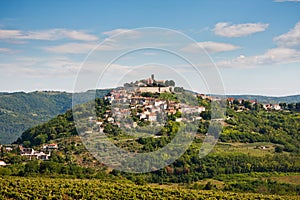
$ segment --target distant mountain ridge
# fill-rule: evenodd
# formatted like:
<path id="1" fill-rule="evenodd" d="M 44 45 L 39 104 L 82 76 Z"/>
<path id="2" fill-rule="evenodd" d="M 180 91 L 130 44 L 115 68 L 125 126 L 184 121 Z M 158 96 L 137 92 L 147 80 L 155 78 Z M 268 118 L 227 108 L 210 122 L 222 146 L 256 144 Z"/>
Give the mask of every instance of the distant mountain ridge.
<path id="1" fill-rule="evenodd" d="M 294 95 L 279 97 L 270 96 L 254 95 L 227 95 L 227 98 L 232 98 L 250 100 L 256 100 L 260 103 L 272 103 L 276 104 L 281 103 L 295 103 L 300 102 L 300 95 Z"/>

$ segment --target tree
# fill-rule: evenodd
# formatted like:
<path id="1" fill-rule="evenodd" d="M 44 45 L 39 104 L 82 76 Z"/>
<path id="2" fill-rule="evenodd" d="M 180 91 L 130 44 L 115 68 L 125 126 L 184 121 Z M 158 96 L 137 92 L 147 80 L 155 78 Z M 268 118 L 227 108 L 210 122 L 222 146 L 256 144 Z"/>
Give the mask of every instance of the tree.
<path id="1" fill-rule="evenodd" d="M 211 111 L 203 111 L 205 112 L 201 112 L 200 116 L 205 120 L 210 120 L 211 118 Z"/>
<path id="2" fill-rule="evenodd" d="M 300 102 L 296 103 L 296 106 L 295 106 L 297 110 L 300 110 Z"/>
<path id="3" fill-rule="evenodd" d="M 285 103 L 279 103 L 279 105 L 282 109 L 286 109 L 287 104 Z"/>
<path id="4" fill-rule="evenodd" d="M 245 108 L 252 109 L 252 103 L 248 101 L 244 101 L 243 103 L 245 107 Z"/>
<path id="5" fill-rule="evenodd" d="M 233 102 L 233 104 L 238 105 L 240 104 L 238 100 L 236 99 L 234 99 Z"/>
<path id="6" fill-rule="evenodd" d="M 169 86 L 175 86 L 175 82 L 172 80 L 169 81 Z"/>
<path id="7" fill-rule="evenodd" d="M 39 162 L 36 160 L 32 161 L 30 161 L 25 165 L 25 169 L 24 170 L 25 174 L 33 174 L 38 173 L 39 169 Z"/>
<path id="8" fill-rule="evenodd" d="M 210 181 L 208 182 L 207 182 L 206 186 L 205 184 L 204 190 L 211 190 L 214 186 Z"/>
<path id="9" fill-rule="evenodd" d="M 288 105 L 288 109 L 291 110 L 295 108 L 295 104 L 291 103 L 289 104 Z"/>
<path id="10" fill-rule="evenodd" d="M 276 146 L 275 148 L 275 152 L 278 153 L 282 153 L 283 151 L 283 147 L 279 146 Z"/>
<path id="11" fill-rule="evenodd" d="M 166 87 L 171 86 L 175 86 L 175 82 L 172 80 L 166 80 L 165 82 L 165 86 L 168 86 Z"/>

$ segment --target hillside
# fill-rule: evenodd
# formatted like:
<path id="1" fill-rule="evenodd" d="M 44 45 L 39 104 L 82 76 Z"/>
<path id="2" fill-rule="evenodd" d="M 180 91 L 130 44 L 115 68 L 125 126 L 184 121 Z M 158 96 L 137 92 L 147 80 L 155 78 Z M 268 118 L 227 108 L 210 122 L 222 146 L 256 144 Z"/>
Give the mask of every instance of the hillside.
<path id="1" fill-rule="evenodd" d="M 298 176 L 300 171 L 300 139 L 299 135 L 300 125 L 300 113 L 296 110 L 264 110 L 260 104 L 251 105 L 246 101 L 242 104 L 228 106 L 225 123 L 218 143 L 210 154 L 203 159 L 199 158 L 199 152 L 209 124 L 210 100 L 198 97 L 199 104 L 206 106 L 207 111 L 201 113 L 202 118 L 194 141 L 187 151 L 173 163 L 163 169 L 144 174 L 134 174 L 122 172 L 105 167 L 92 157 L 81 142 L 74 125 L 72 111 L 70 110 L 65 113 L 54 118 L 48 122 L 26 130 L 17 142 L 38 149 L 45 143 L 58 143 L 59 149 L 46 166 L 42 162 L 28 163 L 28 168 L 13 169 L 8 174 L 15 174 L 27 175 L 32 173 L 46 175 L 50 172 L 53 176 L 58 175 L 81 177 L 102 177 L 106 172 L 121 179 L 127 179 L 137 183 L 167 183 L 171 184 L 184 183 L 186 187 L 200 189 L 206 188 L 237 192 L 252 192 L 257 193 L 287 195 L 285 194 L 299 195 L 300 182 L 290 183 L 288 177 L 292 175 Z M 121 130 L 115 125 L 104 119 L 104 131 L 115 145 L 132 152 L 152 152 L 159 149 L 168 144 L 182 123 L 174 120 L 181 114 L 177 113 L 168 118 L 166 125 L 157 133 L 156 137 L 143 137 L 128 135 Z M 107 110 L 110 109 L 110 104 L 103 99 L 96 99 L 97 116 L 103 119 Z M 88 121 L 89 116 L 84 114 L 88 110 L 89 104 L 82 104 L 73 112 L 79 112 Z M 156 129 L 148 124 L 137 119 L 137 123 L 143 131 Z M 153 95 L 157 98 L 177 99 L 176 95 Z M 15 162 L 14 158 L 4 157 L 2 158 L 9 163 Z M 89 121 L 91 127 L 95 126 L 97 121 Z M 287 180 L 282 183 L 276 180 Z M 287 179 L 280 179 L 281 175 Z M 96 128 L 92 131 L 100 131 Z M 132 167 L 136 163 L 130 163 Z M 74 169 L 76 173 L 72 170 L 68 168 Z"/>
<path id="2" fill-rule="evenodd" d="M 72 107 L 72 93 L 49 91 L 39 91 L 27 93 L 23 92 L 7 93 L 0 93 L 0 144 L 8 144 L 14 141 L 27 129 L 41 123 L 46 122 L 57 115 L 65 112 Z M 97 96 L 101 97 L 110 90 L 97 90 Z M 82 99 L 79 103 L 85 102 L 85 99 Z"/>
<path id="3" fill-rule="evenodd" d="M 71 107 L 71 102 L 72 96 L 70 93 L 60 92 L 32 92 L 30 93 L 19 92 L 15 93 L 1 93 L 0 96 L 0 143 L 5 144 L 10 143 L 16 140 L 21 134 L 25 130 L 31 127 L 40 123 L 45 122 L 52 118 L 58 114 L 64 112 Z"/>

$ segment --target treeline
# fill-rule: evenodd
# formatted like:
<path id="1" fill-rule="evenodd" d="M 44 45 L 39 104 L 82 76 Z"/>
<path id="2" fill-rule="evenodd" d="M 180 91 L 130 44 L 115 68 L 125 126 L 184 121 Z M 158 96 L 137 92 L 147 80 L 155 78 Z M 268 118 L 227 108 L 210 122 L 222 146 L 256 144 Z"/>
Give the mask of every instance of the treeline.
<path id="1" fill-rule="evenodd" d="M 264 172 L 300 172 L 300 159 L 297 154 L 293 154 L 287 155 L 288 154 L 269 155 L 258 157 L 260 156 L 252 156 L 247 154 L 237 153 L 226 153 L 226 152 L 218 154 L 216 153 L 210 154 L 203 158 L 199 158 L 199 155 L 197 151 L 189 149 L 186 153 L 166 168 L 145 175 L 147 182 L 162 183 L 170 182 L 175 183 L 189 183 L 198 181 L 207 178 L 216 178 L 223 174 L 236 174 L 241 173 Z M 120 173 L 124 176 L 129 178 L 133 175 L 125 173 Z M 113 172 L 117 174 L 119 172 Z"/>
<path id="2" fill-rule="evenodd" d="M 20 164 L 12 166 L 14 167 L 9 166 L 5 168 L 0 168 L 0 175 L 26 176 L 34 177 L 35 176 L 58 177 L 81 178 L 100 178 L 108 175 L 104 172 L 98 172 L 93 168 L 89 168 L 80 166 L 74 163 L 70 164 L 65 164 L 52 161 L 41 162 L 37 160 L 31 160 L 33 161 L 29 161 L 24 165 Z"/>

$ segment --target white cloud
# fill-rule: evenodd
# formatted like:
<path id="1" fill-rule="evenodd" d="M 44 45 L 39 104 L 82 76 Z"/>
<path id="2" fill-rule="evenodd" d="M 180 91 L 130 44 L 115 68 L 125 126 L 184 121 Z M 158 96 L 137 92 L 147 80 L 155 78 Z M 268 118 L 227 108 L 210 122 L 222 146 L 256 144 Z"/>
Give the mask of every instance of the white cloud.
<path id="1" fill-rule="evenodd" d="M 75 40 L 90 41 L 94 41 L 98 40 L 98 37 L 90 34 L 88 34 L 82 31 L 70 30 L 61 30 L 62 35 L 64 35 L 68 38 Z"/>
<path id="2" fill-rule="evenodd" d="M 14 39 L 22 37 L 21 31 L 17 30 L 0 30 L 0 39 Z"/>
<path id="3" fill-rule="evenodd" d="M 114 51 L 131 50 L 142 47 L 149 48 L 160 48 L 171 47 L 176 48 L 176 42 L 179 42 L 170 38 L 175 36 L 165 36 L 168 40 L 162 38 L 161 33 L 165 33 L 162 31 L 158 32 L 157 30 L 152 31 L 142 30 L 136 31 L 138 30 L 122 29 L 116 29 L 102 33 L 107 36 L 101 43 L 69 43 L 63 44 L 44 47 L 43 49 L 49 52 L 60 53 L 70 53 L 74 54 L 83 53 L 87 53 L 91 50 L 95 48 L 95 51 Z M 156 38 L 157 35 L 160 38 Z"/>
<path id="4" fill-rule="evenodd" d="M 294 49 L 278 47 L 279 48 L 274 48 L 269 50 L 263 54 L 262 55 L 250 56 L 241 55 L 238 57 L 234 59 L 230 60 L 217 62 L 217 66 L 222 67 L 246 68 L 254 68 L 258 66 L 268 65 L 285 64 L 291 63 L 300 62 L 300 51 L 298 51 Z"/>
<path id="5" fill-rule="evenodd" d="M 11 54 L 15 53 L 15 51 L 11 49 L 7 48 L 0 48 L 0 53 Z"/>
<path id="6" fill-rule="evenodd" d="M 286 33 L 274 38 L 274 41 L 280 46 L 293 47 L 300 46 L 300 22 L 298 22 L 293 29 Z"/>
<path id="7" fill-rule="evenodd" d="M 191 52 L 191 53 L 195 52 L 199 52 L 199 48 L 201 47 L 205 49 L 208 53 L 214 53 L 221 52 L 232 51 L 240 48 L 241 47 L 237 46 L 231 44 L 223 43 L 208 41 L 207 42 L 203 42 L 193 43 L 183 48 L 182 51 Z"/>
<path id="8" fill-rule="evenodd" d="M 266 30 L 268 28 L 269 24 L 257 23 L 251 23 L 239 24 L 235 24 L 231 25 L 230 23 L 225 22 L 221 22 L 216 24 L 214 29 L 213 30 L 215 34 L 220 36 L 227 37 L 241 37 L 250 35 L 258 32 L 262 32 Z"/>
<path id="9" fill-rule="evenodd" d="M 274 40 L 278 46 L 274 48 L 267 50 L 264 54 L 260 55 L 250 56 L 241 55 L 238 57 L 231 60 L 220 61 L 216 64 L 221 67 L 227 67 L 248 68 L 252 68 L 265 65 L 274 65 L 283 64 L 296 63 L 300 63 L 300 53 L 299 49 L 293 47 L 300 47 L 300 22 L 298 22 L 293 29 L 286 33 L 274 38 Z"/>
<path id="10" fill-rule="evenodd" d="M 76 54 L 87 53 L 97 46 L 98 45 L 86 43 L 68 43 L 66 44 L 65 44 L 53 46 L 44 47 L 44 51 L 45 50 L 49 52 L 56 53 L 65 53 Z"/>
<path id="11" fill-rule="evenodd" d="M 56 53 L 61 53 L 78 54 L 82 54 L 90 52 L 91 50 L 100 51 L 115 51 L 126 48 L 129 48 L 123 45 L 119 44 L 118 44 L 112 40 L 108 39 L 107 38 L 103 44 L 102 42 L 99 46 L 97 43 L 68 43 L 60 45 L 56 45 L 44 47 L 43 49 L 49 52 Z"/>
<path id="12" fill-rule="evenodd" d="M 138 36 L 139 34 L 140 33 L 136 30 L 126 29 L 114 29 L 114 30 L 103 32 L 104 35 L 111 36 L 117 35 L 122 33 L 127 35 Z"/>
<path id="13" fill-rule="evenodd" d="M 84 31 L 80 31 L 63 29 L 54 29 L 38 31 L 31 31 L 11 30 L 7 30 L 3 29 L 1 30 L 0 31 L 0 39 L 9 40 L 51 40 L 68 39 L 86 41 L 94 41 L 99 40 L 97 36 L 86 33 Z"/>
<path id="14" fill-rule="evenodd" d="M 0 72 L 11 76 L 32 77 L 54 77 L 72 75 L 76 75 L 81 63 L 73 61 L 65 57 L 49 57 L 45 58 L 25 57 L 19 57 L 10 62 L 4 62 L 0 63 Z"/>

